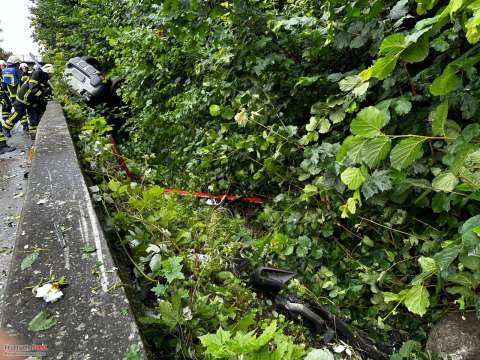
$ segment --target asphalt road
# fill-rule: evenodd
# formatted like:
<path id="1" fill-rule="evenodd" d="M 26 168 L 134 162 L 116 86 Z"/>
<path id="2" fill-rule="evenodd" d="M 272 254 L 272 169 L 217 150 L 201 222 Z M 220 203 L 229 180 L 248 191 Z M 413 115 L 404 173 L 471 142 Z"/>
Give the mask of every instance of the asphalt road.
<path id="1" fill-rule="evenodd" d="M 30 137 L 24 134 L 22 128 L 17 126 L 12 133 L 12 138 L 7 140 L 10 146 L 16 146 L 17 150 L 6 154 L 0 155 L 0 312 L 3 304 L 3 298 L 4 290 L 7 279 L 10 262 L 15 242 L 16 231 L 21 212 L 26 191 L 29 162 L 27 159 L 31 142 Z"/>

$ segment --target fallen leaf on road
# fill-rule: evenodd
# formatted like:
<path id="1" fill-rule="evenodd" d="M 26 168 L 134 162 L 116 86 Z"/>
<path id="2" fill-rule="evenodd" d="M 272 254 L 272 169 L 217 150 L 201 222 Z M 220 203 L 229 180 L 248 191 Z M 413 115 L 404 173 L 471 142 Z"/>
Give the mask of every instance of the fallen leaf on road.
<path id="1" fill-rule="evenodd" d="M 29 331 L 31 331 L 35 332 L 47 330 L 56 324 L 56 320 L 48 317 L 48 313 L 45 311 L 40 311 L 30 322 L 28 328 Z"/>
<path id="2" fill-rule="evenodd" d="M 21 270 L 25 270 L 31 267 L 33 264 L 37 259 L 39 255 L 37 252 L 36 252 L 26 256 L 22 261 L 21 264 Z"/>

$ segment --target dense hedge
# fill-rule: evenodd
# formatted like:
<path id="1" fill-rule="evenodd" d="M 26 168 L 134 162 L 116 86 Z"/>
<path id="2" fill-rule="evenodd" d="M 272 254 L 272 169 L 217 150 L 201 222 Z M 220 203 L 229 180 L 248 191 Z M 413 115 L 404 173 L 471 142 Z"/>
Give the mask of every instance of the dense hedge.
<path id="1" fill-rule="evenodd" d="M 478 53 L 480 2 L 467 0 L 438 1 L 434 0 L 284 1 L 242 0 L 216 1 L 166 1 L 37 0 L 34 12 L 35 35 L 50 57 L 60 63 L 71 56 L 86 54 L 97 57 L 112 74 L 126 77 L 121 93 L 132 112 L 126 126 L 131 138 L 122 146 L 134 170 L 147 173 L 149 179 L 189 189 L 263 194 L 271 199 L 255 220 L 266 230 L 248 249 L 248 258 L 298 271 L 311 296 L 331 302 L 357 326 L 387 338 L 396 331 L 401 339 L 424 340 L 430 323 L 448 310 L 480 311 L 480 300 L 477 288 L 480 281 L 480 171 L 480 149 Z"/>

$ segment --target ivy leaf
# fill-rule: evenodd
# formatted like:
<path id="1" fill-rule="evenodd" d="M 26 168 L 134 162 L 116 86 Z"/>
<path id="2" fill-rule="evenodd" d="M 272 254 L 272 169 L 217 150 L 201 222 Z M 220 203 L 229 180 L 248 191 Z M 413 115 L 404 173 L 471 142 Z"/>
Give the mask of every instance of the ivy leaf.
<path id="1" fill-rule="evenodd" d="M 409 311 L 422 317 L 426 312 L 426 311 L 429 306 L 429 294 L 427 290 L 423 285 L 417 284 L 411 288 L 407 291 L 405 296 L 404 303 Z"/>
<path id="2" fill-rule="evenodd" d="M 362 157 L 365 164 L 371 168 L 378 166 L 388 155 L 390 151 L 391 147 L 391 140 L 386 136 L 381 136 L 367 140 L 365 145 L 362 149 Z"/>
<path id="3" fill-rule="evenodd" d="M 446 99 L 441 103 L 440 103 L 434 111 L 430 113 L 430 119 L 432 122 L 432 134 L 435 136 L 445 136 L 445 123 L 447 119 L 448 113 L 448 100 Z"/>
<path id="4" fill-rule="evenodd" d="M 430 93 L 435 96 L 439 96 L 444 95 L 450 92 L 461 83 L 461 79 L 456 75 L 457 71 L 456 67 L 448 65 L 440 76 L 435 79 L 429 87 Z"/>
<path id="5" fill-rule="evenodd" d="M 387 56 L 380 58 L 373 64 L 372 69 L 372 75 L 380 80 L 384 79 L 395 69 L 398 59 L 399 58 L 395 55 L 387 55 Z"/>
<path id="6" fill-rule="evenodd" d="M 28 255 L 22 260 L 21 265 L 21 269 L 22 271 L 27 269 L 30 268 L 37 259 L 39 255 L 38 251 Z"/>
<path id="7" fill-rule="evenodd" d="M 390 159 L 392 167 L 398 170 L 401 170 L 409 166 L 417 159 L 422 155 L 422 144 L 427 139 L 420 137 L 409 137 L 401 141 L 394 147 L 390 155 Z"/>
<path id="8" fill-rule="evenodd" d="M 370 138 L 378 136 L 382 134 L 380 130 L 384 125 L 384 112 L 372 106 L 370 106 L 361 110 L 357 115 L 357 117 L 351 122 L 350 129 L 352 134 L 356 135 Z"/>
<path id="9" fill-rule="evenodd" d="M 367 178 L 363 184 L 361 190 L 366 200 L 377 194 L 382 192 L 387 191 L 392 189 L 392 184 L 387 170 L 376 170 Z"/>
<path id="10" fill-rule="evenodd" d="M 351 190 L 355 190 L 359 188 L 364 182 L 366 178 L 366 176 L 365 171 L 360 168 L 349 167 L 342 172 L 341 177 L 341 181 Z"/>
<path id="11" fill-rule="evenodd" d="M 434 178 L 432 182 L 432 187 L 435 191 L 452 192 L 458 184 L 459 182 L 458 178 L 452 173 L 450 172 L 443 172 L 445 173 L 441 173 Z"/>
<path id="12" fill-rule="evenodd" d="M 47 330 L 54 326 L 56 324 L 56 320 L 48 317 L 48 313 L 45 311 L 40 311 L 30 322 L 28 326 L 28 330 L 31 331 L 35 332 Z"/>

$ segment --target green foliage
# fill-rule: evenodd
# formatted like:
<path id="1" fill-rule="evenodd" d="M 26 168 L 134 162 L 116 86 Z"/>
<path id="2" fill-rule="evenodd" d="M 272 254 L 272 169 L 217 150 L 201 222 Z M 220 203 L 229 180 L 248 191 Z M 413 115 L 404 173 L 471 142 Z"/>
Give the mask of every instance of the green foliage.
<path id="1" fill-rule="evenodd" d="M 257 337 L 254 331 L 246 333 L 239 331 L 233 336 L 231 332 L 219 328 L 215 334 L 208 334 L 200 337 L 201 344 L 206 347 L 205 353 L 216 359 L 229 359 L 233 357 L 240 357 L 253 360 L 258 359 L 284 359 L 291 360 L 302 359 L 304 352 L 303 346 L 293 344 L 290 338 L 277 331 L 277 325 L 274 320 L 265 329 L 262 334 Z M 274 342 L 271 347 L 269 342 Z"/>
<path id="2" fill-rule="evenodd" d="M 153 280 L 142 285 L 160 300 L 152 315 L 144 317 L 158 343 L 166 339 L 178 357 L 193 357 L 206 349 L 191 339 L 225 329 L 233 340 L 238 332 L 232 326 L 233 318 L 247 314 L 246 307 L 262 308 L 243 284 L 228 255 L 238 250 L 252 265 L 269 264 L 297 271 L 303 285 L 303 292 L 335 309 L 373 337 L 389 338 L 395 327 L 402 338 L 424 342 L 429 325 L 446 309 L 477 310 L 480 266 L 479 207 L 480 191 L 479 58 L 479 1 L 450 0 L 319 2 L 308 0 L 281 2 L 244 0 L 219 2 L 179 1 L 123 1 L 119 2 L 39 0 L 34 12 L 35 35 L 57 63 L 83 53 L 98 57 L 111 75 L 122 74 L 126 79 L 120 93 L 132 112 L 125 126 L 130 138 L 121 146 L 130 168 L 142 181 L 141 185 L 123 181 L 105 135 L 110 128 L 105 119 L 76 105 L 63 91 L 60 97 L 74 126 L 85 123 L 78 140 L 84 162 L 97 173 L 99 183 L 107 176 L 102 197 L 115 210 L 114 223 L 124 243 L 135 244 L 132 257 L 139 265 L 135 269 Z M 239 240 L 235 232 L 245 234 L 245 224 L 239 226 L 235 218 L 229 229 L 220 226 L 220 235 L 212 236 L 209 211 L 166 195 L 151 182 L 193 190 L 265 195 L 271 199 L 255 216 L 249 216 L 248 226 L 262 230 L 257 237 Z M 210 255 L 208 270 L 204 270 L 192 304 L 188 301 L 195 264 L 188 254 Z M 417 343 L 409 342 L 396 359 L 418 354 Z M 219 280 L 216 273 L 234 273 L 234 279 Z M 187 305 L 195 321 L 187 321 L 183 311 Z M 245 298 L 232 299 L 239 288 Z M 189 333 L 181 341 L 180 329 Z"/>

